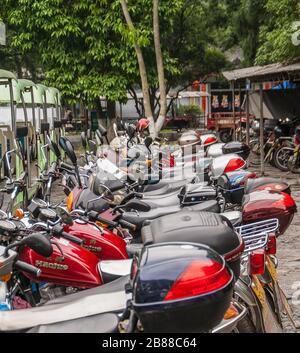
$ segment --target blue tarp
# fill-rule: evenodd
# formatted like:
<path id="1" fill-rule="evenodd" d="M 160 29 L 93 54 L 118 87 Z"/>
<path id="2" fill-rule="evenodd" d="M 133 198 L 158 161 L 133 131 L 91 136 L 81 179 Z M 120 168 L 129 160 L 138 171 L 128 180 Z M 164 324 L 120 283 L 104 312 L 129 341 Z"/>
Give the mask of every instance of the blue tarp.
<path id="1" fill-rule="evenodd" d="M 289 81 L 285 81 L 276 86 L 272 87 L 273 90 L 290 89 L 296 89 L 297 87 L 296 83 L 293 83 Z"/>

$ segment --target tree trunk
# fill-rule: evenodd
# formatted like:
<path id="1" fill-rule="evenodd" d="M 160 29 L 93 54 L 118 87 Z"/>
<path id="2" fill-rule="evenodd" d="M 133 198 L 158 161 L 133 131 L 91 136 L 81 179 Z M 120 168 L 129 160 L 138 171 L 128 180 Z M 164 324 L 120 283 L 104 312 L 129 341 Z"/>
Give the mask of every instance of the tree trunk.
<path id="1" fill-rule="evenodd" d="M 160 108 L 158 118 L 155 125 L 156 130 L 157 134 L 160 131 L 164 124 L 167 112 L 167 101 L 166 86 L 164 72 L 164 68 L 160 37 L 159 20 L 159 15 L 158 10 L 159 4 L 159 0 L 153 0 L 153 24 L 154 40 L 156 59 L 158 76 L 160 96 Z"/>
<path id="2" fill-rule="evenodd" d="M 95 97 L 95 106 L 97 113 L 97 118 L 99 119 L 103 119 L 103 111 L 100 99 L 98 96 L 96 99 Z"/>
<path id="3" fill-rule="evenodd" d="M 108 140 L 110 141 L 114 138 L 116 137 L 114 132 L 113 125 L 113 124 L 117 122 L 116 117 L 116 105 L 115 101 L 107 101 L 107 107 L 108 121 L 107 128 Z"/>
<path id="4" fill-rule="evenodd" d="M 156 137 L 156 132 L 153 115 L 151 108 L 150 101 L 149 91 L 149 87 L 146 68 L 141 48 L 137 43 L 134 43 L 134 47 L 137 57 L 138 62 L 141 81 L 143 95 L 145 112 L 146 116 L 150 123 L 149 130 L 150 128 L 150 133 L 153 138 Z M 133 31 L 135 28 L 128 10 L 127 4 L 127 0 L 121 0 L 121 4 L 123 13 L 127 24 L 129 29 Z"/>

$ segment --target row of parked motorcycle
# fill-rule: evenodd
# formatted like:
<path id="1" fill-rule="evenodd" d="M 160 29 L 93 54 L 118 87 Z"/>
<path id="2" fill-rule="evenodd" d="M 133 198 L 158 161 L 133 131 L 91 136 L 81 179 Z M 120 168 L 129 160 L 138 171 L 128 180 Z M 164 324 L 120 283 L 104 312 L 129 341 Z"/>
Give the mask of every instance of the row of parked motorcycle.
<path id="1" fill-rule="evenodd" d="M 16 180 L 10 175 L 0 192 L 10 199 L 6 210 L 0 211 L 0 331 L 27 332 L 151 332 L 282 332 L 284 316 L 294 323 L 291 310 L 278 282 L 276 251 L 277 238 L 286 232 L 297 210 L 288 184 L 275 179 L 258 177 L 246 168 L 250 148 L 243 143 L 219 144 L 214 134 L 196 134 L 191 131 L 182 135 L 178 145 L 172 150 L 164 148 L 162 141 L 154 141 L 143 133 L 145 122 L 139 122 L 143 126 L 124 125 L 109 144 L 104 147 L 104 141 L 108 142 L 106 129 L 102 125 L 93 137 L 86 133 L 81 135 L 84 152 L 79 158 L 70 140 L 61 136 L 57 144 L 47 136 L 48 149 L 56 155 L 56 160 L 40 172 L 36 197 L 24 203 L 23 208 L 14 209 L 14 202 L 19 194 L 26 191 L 26 173 Z M 62 188 L 66 196 L 58 203 L 52 201 L 58 188 Z M 17 148 L 6 153 L 5 162 L 10 171 L 10 155 L 22 151 Z M 183 147 L 201 145 L 201 151 L 192 148 L 189 155 Z M 62 149 L 70 161 L 62 160 Z M 196 137 L 202 141 L 195 144 Z"/>
<path id="2" fill-rule="evenodd" d="M 265 119 L 264 126 L 264 161 L 277 168 L 285 172 L 289 171 L 293 173 L 300 173 L 300 123 L 299 118 L 289 119 L 291 118 L 283 118 L 285 119 L 273 120 L 269 120 Z M 259 136 L 260 130 L 258 121 L 253 121 L 252 125 L 253 135 L 250 144 L 252 150 L 255 154 L 260 155 L 260 141 Z"/>

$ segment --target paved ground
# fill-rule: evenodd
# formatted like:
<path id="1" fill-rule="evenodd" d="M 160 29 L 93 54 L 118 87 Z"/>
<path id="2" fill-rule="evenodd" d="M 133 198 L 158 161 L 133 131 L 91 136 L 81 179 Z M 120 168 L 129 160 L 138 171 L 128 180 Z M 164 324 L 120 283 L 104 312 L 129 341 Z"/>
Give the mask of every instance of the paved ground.
<path id="1" fill-rule="evenodd" d="M 277 249 L 277 256 L 279 261 L 278 272 L 281 286 L 283 289 L 294 311 L 295 317 L 300 325 L 300 175 L 283 172 L 267 164 L 265 176 L 278 178 L 289 183 L 292 187 L 292 195 L 297 204 L 298 212 L 295 216 L 293 221 L 286 233 L 278 239 Z M 257 171 L 260 169 L 256 166 L 257 158 L 252 156 L 251 161 L 255 162 L 255 166 L 250 164 L 250 169 Z M 287 332 L 299 332 L 289 325 L 286 328 Z M 299 293 L 297 296 L 297 288 Z M 293 301 L 293 295 L 295 298 Z"/>

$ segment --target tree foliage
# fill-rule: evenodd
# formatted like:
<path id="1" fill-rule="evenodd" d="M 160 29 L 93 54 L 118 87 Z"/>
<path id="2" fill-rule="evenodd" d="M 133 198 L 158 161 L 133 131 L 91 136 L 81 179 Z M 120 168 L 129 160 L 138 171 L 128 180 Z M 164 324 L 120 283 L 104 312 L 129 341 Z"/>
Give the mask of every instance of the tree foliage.
<path id="1" fill-rule="evenodd" d="M 260 44 L 257 55 L 256 62 L 259 64 L 264 64 L 272 62 L 285 61 L 291 60 L 300 56 L 300 46 L 294 45 L 292 41 L 292 35 L 296 30 L 293 25 L 295 21 L 300 21 L 300 2 L 297 0 L 268 0 L 265 5 L 266 17 L 264 24 L 260 28 Z"/>
<path id="2" fill-rule="evenodd" d="M 155 97 L 158 86 L 157 71 L 153 38 L 153 29 L 152 0 L 127 0 L 128 5 L 135 27 L 134 31 L 129 30 L 124 19 L 119 0 L 1 0 L 0 16 L 8 25 L 8 46 L 0 49 L 1 67 L 16 71 L 20 77 L 23 73 L 21 69 L 26 68 L 34 80 L 46 79 L 46 84 L 58 87 L 70 102 L 79 99 L 93 106 L 99 95 L 105 96 L 112 101 L 118 100 L 125 101 L 127 90 L 133 93 L 140 85 L 139 71 L 133 44 L 136 40 L 142 49 L 147 69 L 152 108 L 159 104 Z M 300 56 L 300 46 L 294 46 L 291 40 L 293 21 L 300 21 L 300 5 L 298 0 L 164 0 L 159 3 L 160 32 L 167 90 L 171 87 L 183 86 L 212 72 L 218 72 L 222 69 L 230 67 L 225 56 L 226 51 L 235 46 L 241 47 L 244 54 L 243 66 L 291 59 Z M 137 106 L 142 113 L 142 108 L 137 101 Z"/>
<path id="3" fill-rule="evenodd" d="M 158 86 L 152 30 L 152 0 L 129 1 L 129 10 L 136 26 L 135 31 L 128 30 L 122 14 L 119 0 L 74 0 L 70 1 L 60 0 L 3 0 L 5 8 L 2 12 L 10 33 L 9 50 L 15 50 L 23 59 L 35 52 L 36 66 L 43 68 L 47 84 L 58 87 L 69 100 L 78 100 L 79 96 L 84 101 L 91 103 L 100 95 L 105 96 L 110 100 L 125 100 L 127 89 L 139 86 L 139 74 L 133 44 L 136 39 L 143 50 L 148 72 L 150 86 L 153 93 Z M 181 84 L 209 71 L 224 66 L 225 60 L 222 53 L 216 48 L 206 43 L 202 23 L 198 16 L 202 16 L 200 9 L 202 1 L 166 0 L 160 2 L 159 12 L 161 31 L 161 38 L 167 86 Z"/>

